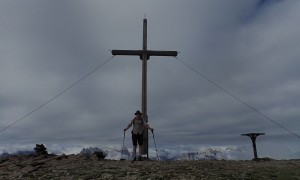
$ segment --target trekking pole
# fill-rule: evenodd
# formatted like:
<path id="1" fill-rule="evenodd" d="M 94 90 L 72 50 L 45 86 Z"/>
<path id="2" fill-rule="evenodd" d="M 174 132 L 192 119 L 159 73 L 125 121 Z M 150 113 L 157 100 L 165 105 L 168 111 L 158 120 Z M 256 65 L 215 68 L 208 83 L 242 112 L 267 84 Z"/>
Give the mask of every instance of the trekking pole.
<path id="1" fill-rule="evenodd" d="M 158 151 L 157 150 L 155 138 L 153 131 L 152 129 L 151 133 L 152 132 L 154 143 L 156 151 L 157 157 L 158 162 L 159 160 Z"/>
<path id="2" fill-rule="evenodd" d="M 120 158 L 121 161 L 124 160 L 126 159 L 122 158 L 124 153 L 123 154 L 124 150 L 124 146 L 125 136 L 125 132 L 124 130 L 123 143 L 123 144 L 121 152 L 121 160 Z"/>

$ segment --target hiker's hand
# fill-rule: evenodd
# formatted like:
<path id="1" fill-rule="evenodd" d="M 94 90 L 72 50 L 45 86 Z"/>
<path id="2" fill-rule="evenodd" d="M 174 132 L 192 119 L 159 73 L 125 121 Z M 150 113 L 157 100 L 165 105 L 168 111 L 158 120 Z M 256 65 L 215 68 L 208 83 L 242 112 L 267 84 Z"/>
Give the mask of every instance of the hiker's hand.
<path id="1" fill-rule="evenodd" d="M 127 130 L 125 127 L 124 132 Z"/>
<path id="2" fill-rule="evenodd" d="M 154 129 L 152 128 L 150 128 L 150 129 L 153 134 Z"/>

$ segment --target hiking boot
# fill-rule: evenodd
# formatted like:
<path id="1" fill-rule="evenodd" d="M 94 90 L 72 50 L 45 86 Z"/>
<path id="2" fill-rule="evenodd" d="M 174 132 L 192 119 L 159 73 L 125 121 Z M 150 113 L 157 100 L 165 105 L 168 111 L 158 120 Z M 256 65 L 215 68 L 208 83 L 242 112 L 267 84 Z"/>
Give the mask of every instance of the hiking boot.
<path id="1" fill-rule="evenodd" d="M 142 157 L 140 155 L 138 158 L 138 161 L 142 161 Z"/>
<path id="2" fill-rule="evenodd" d="M 136 157 L 134 157 L 131 162 L 134 163 L 132 162 L 136 161 Z"/>

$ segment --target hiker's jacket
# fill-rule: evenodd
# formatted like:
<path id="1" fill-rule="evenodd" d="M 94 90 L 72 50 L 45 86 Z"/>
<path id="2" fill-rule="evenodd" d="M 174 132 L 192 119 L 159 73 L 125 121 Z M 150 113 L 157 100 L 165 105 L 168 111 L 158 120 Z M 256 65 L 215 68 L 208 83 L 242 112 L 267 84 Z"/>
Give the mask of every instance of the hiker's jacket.
<path id="1" fill-rule="evenodd" d="M 137 118 L 135 117 L 131 122 L 133 126 L 133 128 L 132 133 L 137 134 L 142 134 L 144 130 L 144 126 L 147 124 L 145 120 L 142 118 Z"/>

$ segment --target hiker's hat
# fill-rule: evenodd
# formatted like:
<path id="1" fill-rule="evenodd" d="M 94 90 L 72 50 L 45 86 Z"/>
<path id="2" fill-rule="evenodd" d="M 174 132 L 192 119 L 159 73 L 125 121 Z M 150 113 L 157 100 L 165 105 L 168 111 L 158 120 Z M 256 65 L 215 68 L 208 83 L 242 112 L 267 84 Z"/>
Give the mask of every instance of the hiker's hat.
<path id="1" fill-rule="evenodd" d="M 139 114 L 142 115 L 142 114 L 139 110 L 137 111 L 136 111 L 135 115 Z"/>

